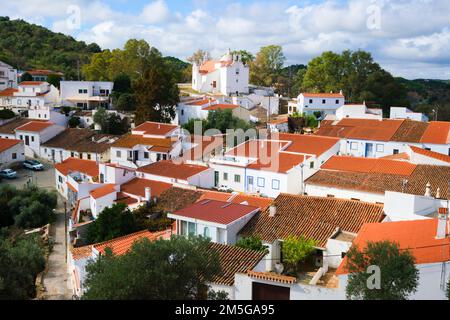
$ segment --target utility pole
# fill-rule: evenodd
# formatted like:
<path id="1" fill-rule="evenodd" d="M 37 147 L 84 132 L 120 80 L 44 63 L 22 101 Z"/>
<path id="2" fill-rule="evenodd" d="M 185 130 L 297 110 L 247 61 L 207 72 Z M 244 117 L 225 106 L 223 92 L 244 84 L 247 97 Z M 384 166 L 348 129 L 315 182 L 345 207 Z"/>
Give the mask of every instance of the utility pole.
<path id="1" fill-rule="evenodd" d="M 68 223 L 67 216 L 67 203 L 68 202 L 64 201 L 64 220 L 65 232 L 64 236 L 65 242 L 65 260 L 67 264 L 67 236 L 68 238 L 67 229 L 67 221 Z"/>

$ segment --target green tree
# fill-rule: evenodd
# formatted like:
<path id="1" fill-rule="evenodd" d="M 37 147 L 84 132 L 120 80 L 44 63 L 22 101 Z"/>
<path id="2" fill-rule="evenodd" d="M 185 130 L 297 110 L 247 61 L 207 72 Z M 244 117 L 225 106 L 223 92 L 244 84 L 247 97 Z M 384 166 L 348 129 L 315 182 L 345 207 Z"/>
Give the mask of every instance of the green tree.
<path id="1" fill-rule="evenodd" d="M 315 251 L 315 241 L 310 239 L 306 239 L 305 237 L 301 237 L 289 236 L 283 242 L 282 247 L 283 259 L 289 269 L 296 273 L 298 272 L 298 266 L 300 262 L 302 262 Z"/>
<path id="2" fill-rule="evenodd" d="M 14 217 L 16 212 L 12 211 L 9 205 L 9 201 L 17 195 L 19 191 L 14 187 L 8 184 L 2 184 L 0 187 L 0 228 L 10 226 L 14 224 Z"/>
<path id="3" fill-rule="evenodd" d="M 60 83 L 62 79 L 60 75 L 54 74 L 50 74 L 49 76 L 48 74 L 47 81 L 48 83 L 54 86 L 58 89 L 60 88 Z"/>
<path id="4" fill-rule="evenodd" d="M 102 131 L 106 128 L 108 120 L 108 113 L 105 108 L 101 107 L 97 109 L 97 110 L 93 116 L 93 119 L 94 123 L 100 126 Z"/>
<path id="5" fill-rule="evenodd" d="M 404 300 L 417 290 L 419 275 L 419 271 L 416 269 L 414 256 L 407 250 L 400 250 L 399 244 L 386 241 L 380 242 L 368 242 L 366 250 L 361 251 L 357 246 L 352 247 L 347 254 L 346 259 L 346 267 L 349 273 L 348 282 L 346 289 L 347 299 L 353 299 L 376 300 Z M 379 267 L 380 273 L 380 287 L 375 289 L 369 287 L 370 277 L 375 275 L 367 270 L 370 266 L 374 266 Z"/>
<path id="6" fill-rule="evenodd" d="M 241 129 L 245 131 L 255 127 L 253 125 L 239 118 L 233 116 L 232 111 L 233 110 L 228 109 L 224 110 L 215 110 L 208 113 L 206 129 L 219 129 L 222 133 L 226 133 L 227 129 Z"/>
<path id="7" fill-rule="evenodd" d="M 115 77 L 113 81 L 114 83 L 113 89 L 113 93 L 119 96 L 123 94 L 128 94 L 132 92 L 132 86 L 130 76 L 126 74 L 120 74 Z"/>
<path id="8" fill-rule="evenodd" d="M 165 68 L 160 58 L 157 58 L 150 66 L 145 73 L 144 78 L 135 82 L 135 96 L 137 108 L 135 115 L 135 122 L 138 125 L 146 121 L 152 121 L 165 123 L 169 122 L 175 117 L 176 111 L 176 106 L 179 101 L 179 91 L 178 86 L 174 78 L 167 68 Z"/>
<path id="9" fill-rule="evenodd" d="M 119 97 L 114 104 L 114 108 L 121 111 L 134 111 L 136 108 L 136 103 L 134 95 L 129 93 L 124 93 L 119 96 Z"/>
<path id="10" fill-rule="evenodd" d="M 172 240 L 159 240 L 151 242 L 147 239 L 135 243 L 129 253 L 121 256 L 113 256 L 111 251 L 87 266 L 87 275 L 85 283 L 86 291 L 83 298 L 89 300 L 175 300 L 198 299 L 203 297 L 204 288 L 220 270 L 220 266 L 217 253 L 208 251 L 209 241 L 201 237 L 192 237 L 188 239 L 184 237 L 172 237 Z"/>
<path id="11" fill-rule="evenodd" d="M 96 220 L 89 225 L 87 233 L 87 242 L 90 244 L 97 243 L 109 240 L 138 231 L 138 227 L 134 216 L 128 209 L 125 204 L 115 204 L 110 208 L 106 208 L 101 212 Z"/>
<path id="12" fill-rule="evenodd" d="M 134 215 L 138 229 L 146 229 L 152 232 L 164 231 L 171 228 L 173 221 L 167 217 L 167 213 L 160 210 L 158 210 L 157 206 L 153 203 L 149 204 L 143 205 L 133 211 L 133 215 Z"/>
<path id="13" fill-rule="evenodd" d="M 70 128 L 77 128 L 81 123 L 80 117 L 74 116 L 69 119 L 68 124 Z"/>
<path id="14" fill-rule="evenodd" d="M 233 56 L 234 55 L 237 54 L 241 55 L 241 59 L 244 64 L 248 65 L 254 61 L 255 60 L 255 56 L 251 53 L 249 51 L 243 50 L 234 50 L 236 51 L 232 51 Z"/>
<path id="15" fill-rule="evenodd" d="M 256 56 L 255 60 L 251 63 L 250 68 L 250 82 L 256 85 L 266 86 L 270 86 L 274 85 L 277 81 L 278 77 L 281 75 L 282 69 L 286 59 L 283 53 L 282 46 L 270 45 L 271 46 L 262 47 Z"/>
<path id="16" fill-rule="evenodd" d="M 236 246 L 239 247 L 246 249 L 254 250 L 255 251 L 268 252 L 268 247 L 263 245 L 262 240 L 258 237 L 244 237 L 246 238 L 242 238 L 237 241 Z"/>
<path id="17" fill-rule="evenodd" d="M 203 64 L 206 61 L 212 60 L 211 55 L 208 51 L 201 50 L 203 49 L 199 49 L 195 52 L 194 52 L 192 56 L 187 59 L 191 64 L 195 64 L 199 66 Z"/>
<path id="18" fill-rule="evenodd" d="M 30 73 L 26 72 L 25 73 L 24 72 L 20 78 L 21 82 L 28 81 L 32 81 L 33 79 L 32 75 Z"/>
<path id="19" fill-rule="evenodd" d="M 45 267 L 45 263 L 44 252 L 40 244 L 40 240 L 38 236 L 30 236 L 26 237 L 20 237 L 14 241 L 11 239 L 0 239 L 0 300 L 22 300 L 34 298 L 36 294 L 35 281 L 37 274 L 43 271 Z"/>

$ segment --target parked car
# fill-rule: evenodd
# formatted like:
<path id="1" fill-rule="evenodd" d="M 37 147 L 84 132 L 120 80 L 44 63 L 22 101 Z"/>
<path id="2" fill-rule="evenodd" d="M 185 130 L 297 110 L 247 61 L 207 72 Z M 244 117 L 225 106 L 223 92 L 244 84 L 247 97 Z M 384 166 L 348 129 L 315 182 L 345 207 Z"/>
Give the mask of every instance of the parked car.
<path id="1" fill-rule="evenodd" d="M 17 172 L 11 169 L 0 170 L 0 177 L 3 178 L 12 179 L 17 177 Z"/>
<path id="2" fill-rule="evenodd" d="M 28 169 L 36 171 L 40 171 L 44 170 L 44 166 L 38 161 L 34 160 L 27 160 L 23 162 L 23 167 L 27 168 Z"/>
<path id="3" fill-rule="evenodd" d="M 224 192 L 229 193 L 233 192 L 233 189 L 229 188 L 226 186 L 223 185 L 221 186 L 213 188 L 220 192 Z"/>

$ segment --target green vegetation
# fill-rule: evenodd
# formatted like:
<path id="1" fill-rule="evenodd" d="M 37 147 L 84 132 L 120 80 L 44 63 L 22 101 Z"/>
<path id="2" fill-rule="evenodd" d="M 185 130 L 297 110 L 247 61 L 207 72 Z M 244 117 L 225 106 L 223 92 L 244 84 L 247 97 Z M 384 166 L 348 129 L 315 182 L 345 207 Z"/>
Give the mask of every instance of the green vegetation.
<path id="1" fill-rule="evenodd" d="M 81 122 L 80 117 L 74 116 L 73 116 L 69 119 L 68 124 L 70 128 L 78 128 L 76 127 L 80 126 Z"/>
<path id="2" fill-rule="evenodd" d="M 299 268 L 299 264 L 302 262 L 314 252 L 315 241 L 302 237 L 288 236 L 283 242 L 282 246 L 283 260 L 287 265 L 287 273 L 290 274 L 297 275 Z"/>
<path id="3" fill-rule="evenodd" d="M 89 300 L 186 300 L 206 298 L 207 283 L 211 281 L 212 277 L 220 271 L 220 266 L 217 254 L 205 254 L 208 250 L 209 240 L 199 237 L 174 237 L 170 240 L 158 240 L 151 243 L 147 238 L 135 243 L 132 248 L 127 254 L 120 256 L 113 256 L 110 251 L 95 262 L 91 263 L 87 266 L 87 275 L 85 286 L 87 290 L 82 299 Z"/>
<path id="4" fill-rule="evenodd" d="M 8 227 L 14 225 L 20 228 L 34 228 L 43 226 L 54 221 L 55 217 L 54 209 L 56 208 L 57 202 L 57 197 L 55 192 L 50 192 L 46 190 L 38 188 L 34 186 L 27 187 L 21 190 L 15 188 L 9 185 L 2 185 L 0 188 L 0 227 Z"/>
<path id="5" fill-rule="evenodd" d="M 239 247 L 246 249 L 254 250 L 255 251 L 268 252 L 268 247 L 263 245 L 262 240 L 258 237 L 254 236 L 256 237 L 250 237 L 242 238 L 237 241 L 236 246 Z"/>
<path id="6" fill-rule="evenodd" d="M 109 134 L 120 135 L 124 134 L 128 131 L 129 127 L 128 122 L 126 118 L 122 119 L 118 114 L 112 112 L 108 112 L 103 108 L 99 108 L 95 114 L 93 118 L 95 123 L 101 127 L 101 133 L 105 134 Z"/>
<path id="7" fill-rule="evenodd" d="M 88 45 L 81 41 L 77 41 L 73 38 L 59 33 L 55 33 L 43 27 L 28 23 L 22 20 L 11 20 L 7 17 L 0 17 L 0 60 L 5 62 L 19 69 L 25 70 L 32 69 L 49 69 L 63 72 L 66 79 L 77 79 L 77 66 L 78 62 L 82 65 L 88 62 L 92 54 L 101 51 L 100 47 L 94 43 Z"/>
<path id="8" fill-rule="evenodd" d="M 400 250 L 399 245 L 388 241 L 382 242 L 369 242 L 365 250 L 361 251 L 355 246 L 351 248 L 347 254 L 347 260 L 346 267 L 349 273 L 348 283 L 346 289 L 347 299 L 353 299 L 376 300 L 404 300 L 417 290 L 419 276 L 419 272 L 415 265 L 415 260 L 412 254 L 408 251 Z M 377 275 L 367 269 L 371 266 L 375 266 L 379 268 L 380 272 L 378 276 L 379 284 L 378 288 L 367 285 L 370 284 L 376 284 L 372 281 Z"/>
<path id="9" fill-rule="evenodd" d="M 282 70 L 286 59 L 283 53 L 281 46 L 269 45 L 270 46 L 262 47 L 257 54 L 255 59 L 250 65 L 250 81 L 252 84 L 269 87 L 274 85 L 278 82 L 279 78 L 282 74 Z"/>
<path id="10" fill-rule="evenodd" d="M 12 110 L 8 109 L 4 109 L 0 110 L 0 119 L 4 119 L 5 120 L 13 118 L 16 116 L 14 112 Z"/>
<path id="11" fill-rule="evenodd" d="M 21 236 L 11 237 L 0 236 L 0 300 L 23 300 L 35 298 L 36 292 L 35 284 L 36 276 L 45 269 L 45 258 L 42 240 L 37 236 Z"/>
<path id="12" fill-rule="evenodd" d="M 146 229 L 152 232 L 164 231 L 171 228 L 173 221 L 167 217 L 167 213 L 158 209 L 156 205 L 153 203 L 151 204 L 143 205 L 132 212 L 136 220 L 137 225 L 140 230 Z"/>

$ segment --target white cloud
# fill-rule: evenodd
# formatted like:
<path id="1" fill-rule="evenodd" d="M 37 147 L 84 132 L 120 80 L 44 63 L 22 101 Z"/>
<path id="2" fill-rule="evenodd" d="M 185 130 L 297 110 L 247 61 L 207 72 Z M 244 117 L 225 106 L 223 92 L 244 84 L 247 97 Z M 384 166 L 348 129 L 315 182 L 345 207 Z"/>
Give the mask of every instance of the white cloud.
<path id="1" fill-rule="evenodd" d="M 170 12 L 165 0 L 157 0 L 145 6 L 140 16 L 140 20 L 144 23 L 152 24 L 157 23 L 159 23 L 165 21 L 168 17 Z"/>

